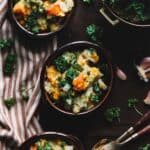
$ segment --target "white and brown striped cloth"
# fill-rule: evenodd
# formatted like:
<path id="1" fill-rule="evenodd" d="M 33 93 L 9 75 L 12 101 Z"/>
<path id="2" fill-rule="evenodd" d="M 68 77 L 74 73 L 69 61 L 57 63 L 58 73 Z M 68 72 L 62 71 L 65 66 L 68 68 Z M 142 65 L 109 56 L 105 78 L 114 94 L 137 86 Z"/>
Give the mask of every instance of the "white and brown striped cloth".
<path id="1" fill-rule="evenodd" d="M 7 143 L 5 137 L 12 138 L 20 144 L 33 135 L 42 132 L 42 130 L 35 115 L 35 112 L 39 103 L 41 93 L 40 92 L 39 79 L 40 81 L 40 73 L 42 65 L 46 58 L 51 53 L 53 44 L 57 44 L 50 41 L 49 44 L 43 43 L 39 46 L 38 44 L 36 48 L 30 48 L 30 46 L 26 47 L 20 44 L 18 36 L 15 34 L 10 22 L 6 19 L 3 24 L 0 28 L 0 39 L 13 39 L 14 43 L 14 48 L 10 51 L 17 56 L 17 62 L 15 71 L 11 77 L 7 77 L 3 75 L 3 69 L 4 61 L 6 57 L 9 50 L 4 51 L 0 51 L 0 150 L 13 149 L 15 148 L 9 148 Z M 28 102 L 25 102 L 22 98 L 20 92 L 20 88 L 21 84 L 25 84 L 26 88 L 29 89 L 28 94 L 30 96 Z M 0 21 L 1 23 L 7 10 L 7 0 L 0 0 Z M 16 98 L 16 103 L 9 111 L 4 103 L 4 100 L 10 98 Z M 29 44 L 27 40 L 26 45 Z"/>

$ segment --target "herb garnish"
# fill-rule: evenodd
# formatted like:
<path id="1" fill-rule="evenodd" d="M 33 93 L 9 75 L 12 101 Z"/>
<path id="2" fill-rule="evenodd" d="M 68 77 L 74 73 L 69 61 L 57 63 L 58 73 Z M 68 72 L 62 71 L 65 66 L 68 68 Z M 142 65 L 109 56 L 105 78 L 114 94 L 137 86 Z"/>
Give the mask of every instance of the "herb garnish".
<path id="1" fill-rule="evenodd" d="M 3 49 L 5 49 L 11 47 L 11 46 L 13 42 L 11 39 L 1 39 L 0 42 L 0 50 Z"/>
<path id="2" fill-rule="evenodd" d="M 52 3 L 53 3 L 57 1 L 58 0 L 48 0 Z"/>
<path id="3" fill-rule="evenodd" d="M 113 108 L 109 108 L 105 111 L 104 115 L 106 119 L 108 122 L 112 122 L 116 120 L 117 119 L 119 123 L 120 121 L 120 113 L 121 111 L 119 107 L 111 107 Z"/>
<path id="4" fill-rule="evenodd" d="M 138 150 L 150 150 L 150 144 L 146 144 L 140 147 L 139 148 Z"/>
<path id="5" fill-rule="evenodd" d="M 13 98 L 7 98 L 9 99 L 5 99 L 4 102 L 5 106 L 10 110 L 12 106 L 14 106 L 16 102 L 17 101 Z"/>
<path id="6" fill-rule="evenodd" d="M 100 27 L 94 24 L 92 24 L 86 27 L 86 33 L 89 38 L 93 41 L 97 41 L 98 39 L 102 37 L 103 29 L 100 29 Z"/>
<path id="7" fill-rule="evenodd" d="M 76 69 L 72 67 L 70 67 L 66 72 L 66 78 L 68 81 L 72 81 L 74 78 L 78 76 L 80 72 Z"/>
<path id="8" fill-rule="evenodd" d="M 96 94 L 92 94 L 90 100 L 94 103 L 98 103 L 100 100 L 100 96 Z"/>
<path id="9" fill-rule="evenodd" d="M 35 34 L 39 33 L 39 29 L 40 31 L 38 24 L 37 19 L 39 15 L 39 13 L 37 12 L 32 12 L 28 17 L 26 21 L 25 27 L 30 31 L 34 33 Z"/>
<path id="10" fill-rule="evenodd" d="M 59 56 L 56 60 L 55 58 L 54 65 L 56 66 L 57 70 L 61 72 L 62 73 L 66 70 L 68 69 L 69 65 L 67 61 L 63 56 Z"/>
<path id="11" fill-rule="evenodd" d="M 27 102 L 29 100 L 29 96 L 27 91 L 29 91 L 25 88 L 24 84 L 21 88 L 20 93 L 21 91 L 21 95 L 23 99 L 23 100 Z"/>
<path id="12" fill-rule="evenodd" d="M 113 5 L 119 2 L 119 0 L 108 0 L 108 3 L 111 5 Z"/>
<path id="13" fill-rule="evenodd" d="M 92 2 L 92 0 L 83 0 L 84 3 L 91 4 Z"/>
<path id="14" fill-rule="evenodd" d="M 27 102 L 29 99 L 28 91 L 34 88 L 34 86 L 30 87 L 32 88 L 27 89 L 24 83 L 23 83 L 20 90 L 20 93 L 24 101 Z"/>
<path id="15" fill-rule="evenodd" d="M 143 116 L 143 113 L 138 110 L 136 106 L 138 103 L 140 101 L 135 98 L 131 98 L 129 99 L 128 100 L 128 106 L 129 108 L 133 108 L 140 116 Z"/>
<path id="16" fill-rule="evenodd" d="M 16 61 L 16 55 L 12 54 L 8 54 L 5 61 L 4 68 L 4 74 L 8 76 L 12 75 L 13 71 L 14 72 Z"/>

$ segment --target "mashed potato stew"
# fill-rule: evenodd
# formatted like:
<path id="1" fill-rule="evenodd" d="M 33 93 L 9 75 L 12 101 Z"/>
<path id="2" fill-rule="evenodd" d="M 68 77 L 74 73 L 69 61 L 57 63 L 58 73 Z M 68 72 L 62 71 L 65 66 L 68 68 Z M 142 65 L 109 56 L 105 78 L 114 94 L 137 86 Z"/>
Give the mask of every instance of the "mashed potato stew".
<path id="1" fill-rule="evenodd" d="M 36 34 L 39 33 L 55 31 L 59 30 L 64 20 L 69 13 L 70 12 L 71 12 L 74 6 L 74 1 L 72 0 L 17 0 L 13 8 L 13 12 L 15 15 L 20 24 L 29 31 Z"/>
<path id="2" fill-rule="evenodd" d="M 62 109 L 73 113 L 80 113 L 89 110 L 99 103 L 102 99 L 104 94 L 107 90 L 107 86 L 104 80 L 105 74 L 105 72 L 102 72 L 100 67 L 97 66 L 100 61 L 99 55 L 98 55 L 96 50 L 92 48 L 88 48 L 90 49 L 85 49 L 81 51 L 71 52 L 73 51 L 68 51 L 57 57 L 54 61 L 54 63 L 46 68 L 44 86 L 45 90 L 47 91 L 53 102 L 56 105 Z"/>
<path id="3" fill-rule="evenodd" d="M 51 140 L 47 141 L 47 140 L 42 139 L 40 140 L 30 147 L 30 150 L 74 150 L 74 147 L 72 145 L 68 145 L 65 141 L 59 140 Z"/>

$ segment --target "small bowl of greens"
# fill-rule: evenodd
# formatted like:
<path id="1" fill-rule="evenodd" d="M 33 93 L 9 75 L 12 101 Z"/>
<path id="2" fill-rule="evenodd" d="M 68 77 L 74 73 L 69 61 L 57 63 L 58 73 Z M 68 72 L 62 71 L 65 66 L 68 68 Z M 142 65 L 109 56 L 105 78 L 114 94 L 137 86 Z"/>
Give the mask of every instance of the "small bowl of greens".
<path id="1" fill-rule="evenodd" d="M 100 47 L 96 44 L 84 41 L 74 42 L 66 45 L 60 48 L 53 54 L 48 58 L 43 67 L 41 75 L 41 87 L 45 98 L 49 103 L 51 107 L 60 112 L 69 115 L 76 116 L 86 114 L 93 111 L 101 106 L 107 98 L 110 93 L 112 87 L 113 77 L 113 72 L 111 63 L 107 55 L 105 50 Z"/>
<path id="2" fill-rule="evenodd" d="M 138 27 L 150 27 L 150 1 L 148 0 L 102 0 L 100 1 L 96 0 L 97 7 L 100 9 L 100 12 L 112 25 L 115 25 L 121 21 L 122 22 L 126 23 L 126 24 Z M 110 13 L 114 16 L 116 20 L 110 19 L 113 17 L 110 17 L 109 13 Z M 100 8 L 100 4 L 103 7 L 101 8 Z"/>
<path id="3" fill-rule="evenodd" d="M 84 149 L 81 143 L 78 138 L 75 137 L 71 135 L 63 134 L 65 133 L 51 132 L 47 132 L 39 135 L 36 135 L 32 137 L 27 140 L 20 146 L 19 150 L 84 150 Z"/>
<path id="4" fill-rule="evenodd" d="M 11 0 L 11 4 L 10 2 L 11 8 L 11 13 L 16 25 L 25 33 L 26 33 L 31 36 L 38 37 L 44 37 L 49 36 L 63 29 L 68 23 L 75 7 L 75 1 L 73 0 Z"/>

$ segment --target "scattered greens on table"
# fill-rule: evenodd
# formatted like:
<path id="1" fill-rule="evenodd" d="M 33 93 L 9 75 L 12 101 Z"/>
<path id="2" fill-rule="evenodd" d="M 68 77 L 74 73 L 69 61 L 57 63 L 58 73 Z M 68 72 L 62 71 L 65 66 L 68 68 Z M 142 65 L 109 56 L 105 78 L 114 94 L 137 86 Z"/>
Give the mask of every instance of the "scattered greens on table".
<path id="1" fill-rule="evenodd" d="M 4 102 L 5 106 L 9 109 L 11 109 L 11 107 L 15 105 L 16 101 L 14 98 L 7 98 L 9 99 L 5 99 Z"/>
<path id="2" fill-rule="evenodd" d="M 102 37 L 103 31 L 103 29 L 98 26 L 94 24 L 90 24 L 90 25 L 86 27 L 86 33 L 89 38 L 90 39 L 95 42 Z"/>
<path id="3" fill-rule="evenodd" d="M 148 0 L 141 0 L 143 1 L 137 0 L 126 1 L 118 0 L 104 0 L 105 2 L 106 3 L 112 7 L 112 8 L 117 14 L 125 19 L 126 19 L 132 22 L 141 22 L 146 21 L 150 19 L 150 1 Z"/>
<path id="4" fill-rule="evenodd" d="M 118 107 L 111 107 L 113 108 L 109 108 L 105 111 L 104 115 L 106 119 L 108 122 L 112 122 L 116 120 L 118 120 L 119 123 L 120 121 L 120 115 L 121 109 Z"/>
<path id="5" fill-rule="evenodd" d="M 146 144 L 140 147 L 139 148 L 138 150 L 150 150 L 150 144 Z"/>
<path id="6" fill-rule="evenodd" d="M 84 3 L 91 4 L 93 1 L 94 0 L 83 0 Z"/>
<path id="7" fill-rule="evenodd" d="M 28 91 L 24 85 L 23 84 L 20 90 L 21 95 L 23 99 L 23 100 L 27 102 L 29 99 Z"/>
<path id="8" fill-rule="evenodd" d="M 12 54 L 8 54 L 5 60 L 4 66 L 4 70 L 3 70 L 5 75 L 9 76 L 12 75 L 13 71 L 14 72 L 16 65 L 15 67 L 16 63 L 16 55 Z"/>
<path id="9" fill-rule="evenodd" d="M 51 3 L 53 3 L 57 1 L 58 0 L 50 0 Z"/>
<path id="10" fill-rule="evenodd" d="M 24 83 L 23 83 L 20 89 L 20 93 L 24 101 L 27 102 L 29 99 L 28 91 L 34 88 L 34 86 L 33 86 L 28 89 L 27 88 Z"/>
<path id="11" fill-rule="evenodd" d="M 135 98 L 132 98 L 128 99 L 128 107 L 133 109 L 141 116 L 143 116 L 143 113 L 138 110 L 136 106 L 139 102 L 139 100 Z"/>

